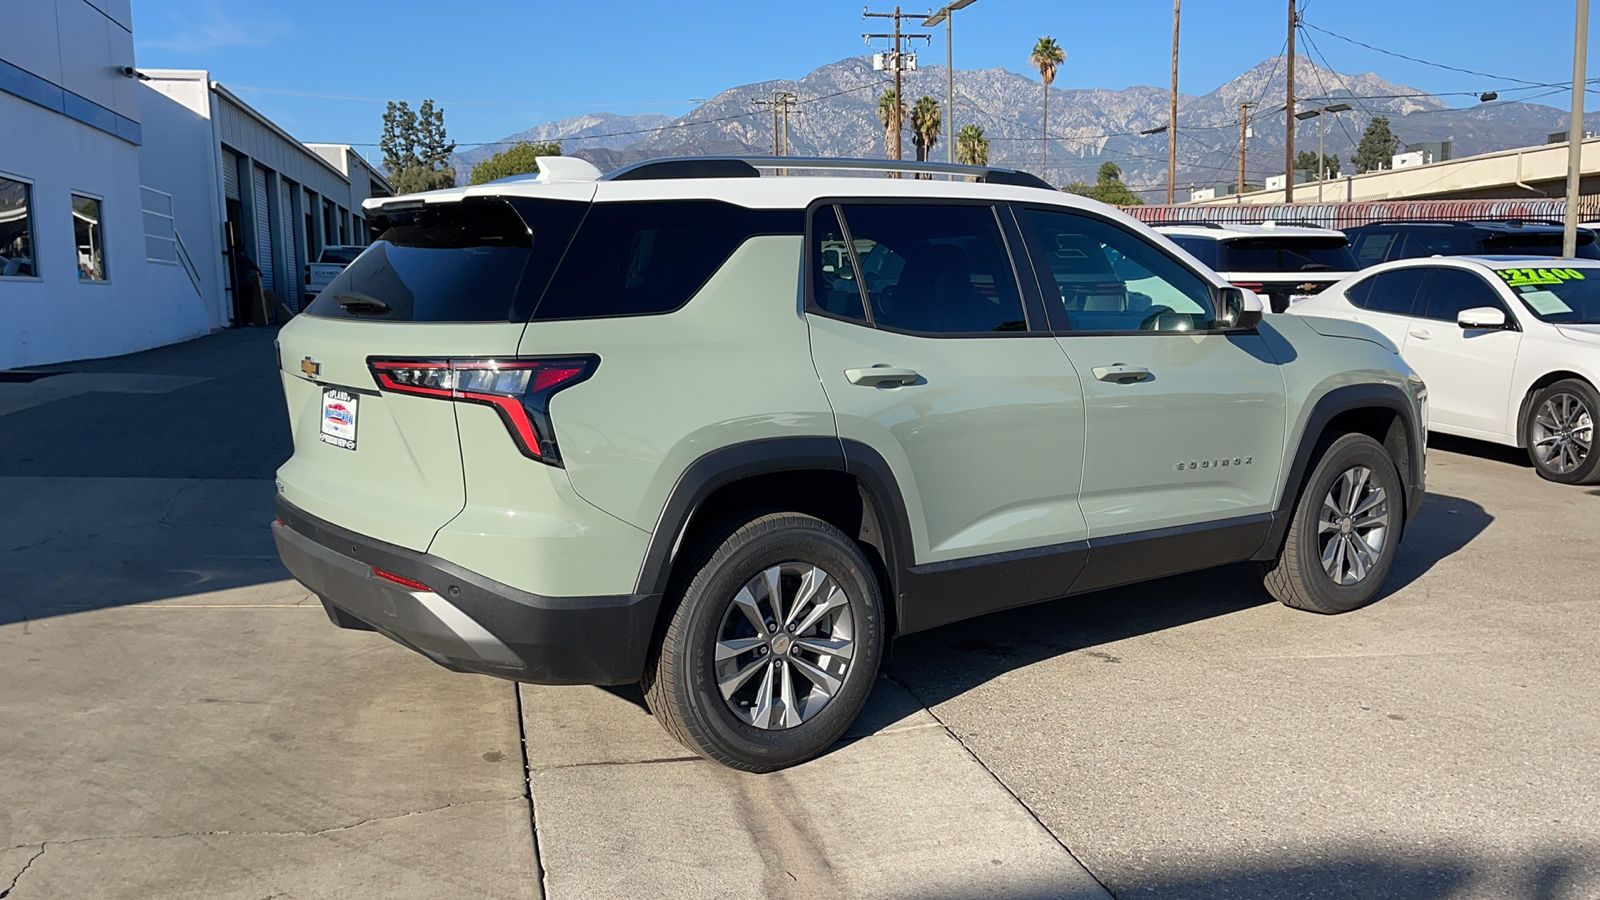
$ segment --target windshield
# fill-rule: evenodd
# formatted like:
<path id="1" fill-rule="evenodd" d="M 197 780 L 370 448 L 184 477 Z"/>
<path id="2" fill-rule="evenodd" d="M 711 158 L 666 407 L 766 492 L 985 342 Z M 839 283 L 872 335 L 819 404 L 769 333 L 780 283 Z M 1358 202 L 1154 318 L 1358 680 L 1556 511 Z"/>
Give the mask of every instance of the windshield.
<path id="1" fill-rule="evenodd" d="M 1495 270 L 1529 311 L 1539 320 L 1553 324 L 1600 324 L 1600 269 L 1552 268 L 1506 268 Z"/>
<path id="2" fill-rule="evenodd" d="M 1349 248 L 1348 239 L 1341 235 L 1336 237 L 1295 236 L 1238 238 L 1219 242 L 1218 263 L 1214 267 L 1220 271 L 1247 272 L 1305 272 L 1328 271 L 1353 272 L 1360 268 Z"/>

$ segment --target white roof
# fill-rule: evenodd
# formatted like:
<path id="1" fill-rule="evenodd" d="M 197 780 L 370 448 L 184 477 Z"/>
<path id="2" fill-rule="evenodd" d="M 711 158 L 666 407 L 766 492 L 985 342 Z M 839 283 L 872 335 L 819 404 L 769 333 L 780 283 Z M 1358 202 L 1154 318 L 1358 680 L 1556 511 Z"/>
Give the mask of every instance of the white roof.
<path id="1" fill-rule="evenodd" d="M 1221 241 L 1241 238 L 1269 236 L 1279 238 L 1313 237 L 1324 238 L 1328 237 L 1347 238 L 1343 232 L 1322 227 L 1285 223 L 1268 222 L 1260 224 L 1245 224 L 1219 223 L 1215 225 L 1191 225 L 1179 224 L 1154 226 L 1161 234 L 1208 238 Z"/>

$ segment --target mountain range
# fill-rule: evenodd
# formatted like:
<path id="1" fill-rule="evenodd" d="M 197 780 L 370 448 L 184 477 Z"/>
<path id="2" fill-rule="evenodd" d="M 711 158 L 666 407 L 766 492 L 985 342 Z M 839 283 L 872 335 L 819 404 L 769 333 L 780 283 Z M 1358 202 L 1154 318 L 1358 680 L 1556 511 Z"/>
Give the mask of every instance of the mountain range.
<path id="1" fill-rule="evenodd" d="M 658 114 L 622 116 L 601 112 L 549 122 L 454 156 L 459 180 L 464 184 L 473 164 L 518 141 L 561 140 L 564 153 L 587 158 L 604 171 L 650 158 L 723 154 L 772 155 L 774 142 L 773 115 L 753 102 L 784 90 L 799 96 L 788 122 L 789 155 L 832 157 L 885 157 L 885 136 L 876 114 L 878 97 L 893 84 L 888 73 L 873 70 L 871 57 L 856 57 L 822 66 L 799 79 L 760 82 L 728 88 L 677 119 Z M 1159 200 L 1166 184 L 1167 134 L 1138 134 L 1168 123 L 1168 94 L 1165 88 L 1134 86 L 1122 90 L 1050 88 L 1049 167 L 1041 173 L 1042 86 L 1036 79 L 1000 68 L 955 71 L 956 127 L 979 124 L 990 141 L 990 164 L 1040 173 L 1053 184 L 1092 180 L 1106 160 L 1123 168 L 1123 180 L 1150 200 Z M 1404 144 L 1450 141 L 1453 158 L 1544 143 L 1549 133 L 1566 131 L 1566 111 L 1528 102 L 1489 102 L 1458 109 L 1425 92 L 1390 82 L 1373 73 L 1341 74 L 1298 55 L 1295 65 L 1299 107 L 1303 110 L 1343 101 L 1355 108 L 1299 123 L 1297 150 L 1316 150 L 1322 123 L 1327 154 L 1339 157 L 1345 174 L 1354 171 L 1349 159 L 1372 115 L 1385 115 Z M 1205 95 L 1179 95 L 1177 183 L 1181 200 L 1190 188 L 1226 185 L 1237 180 L 1240 104 L 1252 102 L 1246 158 L 1247 181 L 1284 172 L 1286 57 L 1270 57 Z M 944 104 L 947 83 L 944 67 L 929 66 L 904 74 L 906 103 L 927 94 Z M 946 153 L 942 134 L 930 157 L 944 162 Z M 905 157 L 914 156 L 909 132 L 903 140 Z M 1600 122 L 1598 113 L 1585 124 L 1592 131 Z"/>

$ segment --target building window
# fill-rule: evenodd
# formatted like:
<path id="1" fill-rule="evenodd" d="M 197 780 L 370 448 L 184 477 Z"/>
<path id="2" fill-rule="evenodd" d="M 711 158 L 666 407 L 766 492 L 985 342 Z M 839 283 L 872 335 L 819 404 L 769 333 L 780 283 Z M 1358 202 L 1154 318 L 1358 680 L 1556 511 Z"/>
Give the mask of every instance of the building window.
<path id="1" fill-rule="evenodd" d="M 72 211 L 77 265 L 80 281 L 105 281 L 108 277 L 105 257 L 102 221 L 102 202 L 98 199 L 74 193 L 72 197 Z"/>
<path id="2" fill-rule="evenodd" d="M 0 277 L 37 277 L 38 273 L 34 250 L 35 246 L 31 210 L 31 184 L 0 175 Z"/>

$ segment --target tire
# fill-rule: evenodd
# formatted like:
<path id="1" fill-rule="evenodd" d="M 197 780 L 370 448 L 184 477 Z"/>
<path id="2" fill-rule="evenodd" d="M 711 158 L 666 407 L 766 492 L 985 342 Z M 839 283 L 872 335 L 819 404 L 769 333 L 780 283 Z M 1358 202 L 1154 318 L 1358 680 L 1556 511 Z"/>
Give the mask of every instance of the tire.
<path id="1" fill-rule="evenodd" d="M 1287 606 L 1324 614 L 1342 613 L 1364 606 L 1375 598 L 1394 561 L 1403 524 L 1404 504 L 1403 487 L 1393 462 L 1381 444 L 1365 434 L 1345 434 L 1330 443 L 1305 484 L 1278 557 L 1265 567 L 1263 578 L 1267 592 Z"/>
<path id="2" fill-rule="evenodd" d="M 675 578 L 677 605 L 647 669 L 644 684 L 646 703 L 665 729 L 688 748 L 710 760 L 747 772 L 768 772 L 807 761 L 831 746 L 858 716 L 874 683 L 881 655 L 883 619 L 879 587 L 871 565 L 853 540 L 821 519 L 794 513 L 775 513 L 715 533 L 687 558 L 683 577 Z M 772 587 L 776 584 L 780 609 L 774 609 Z M 784 629 L 783 622 L 806 627 Z"/>
<path id="3" fill-rule="evenodd" d="M 1594 449 L 1595 421 L 1600 415 L 1600 397 L 1592 386 L 1582 380 L 1568 379 L 1549 385 L 1534 395 L 1523 424 L 1523 438 L 1535 470 L 1545 479 L 1562 484 L 1589 484 L 1600 481 L 1600 456 Z"/>

